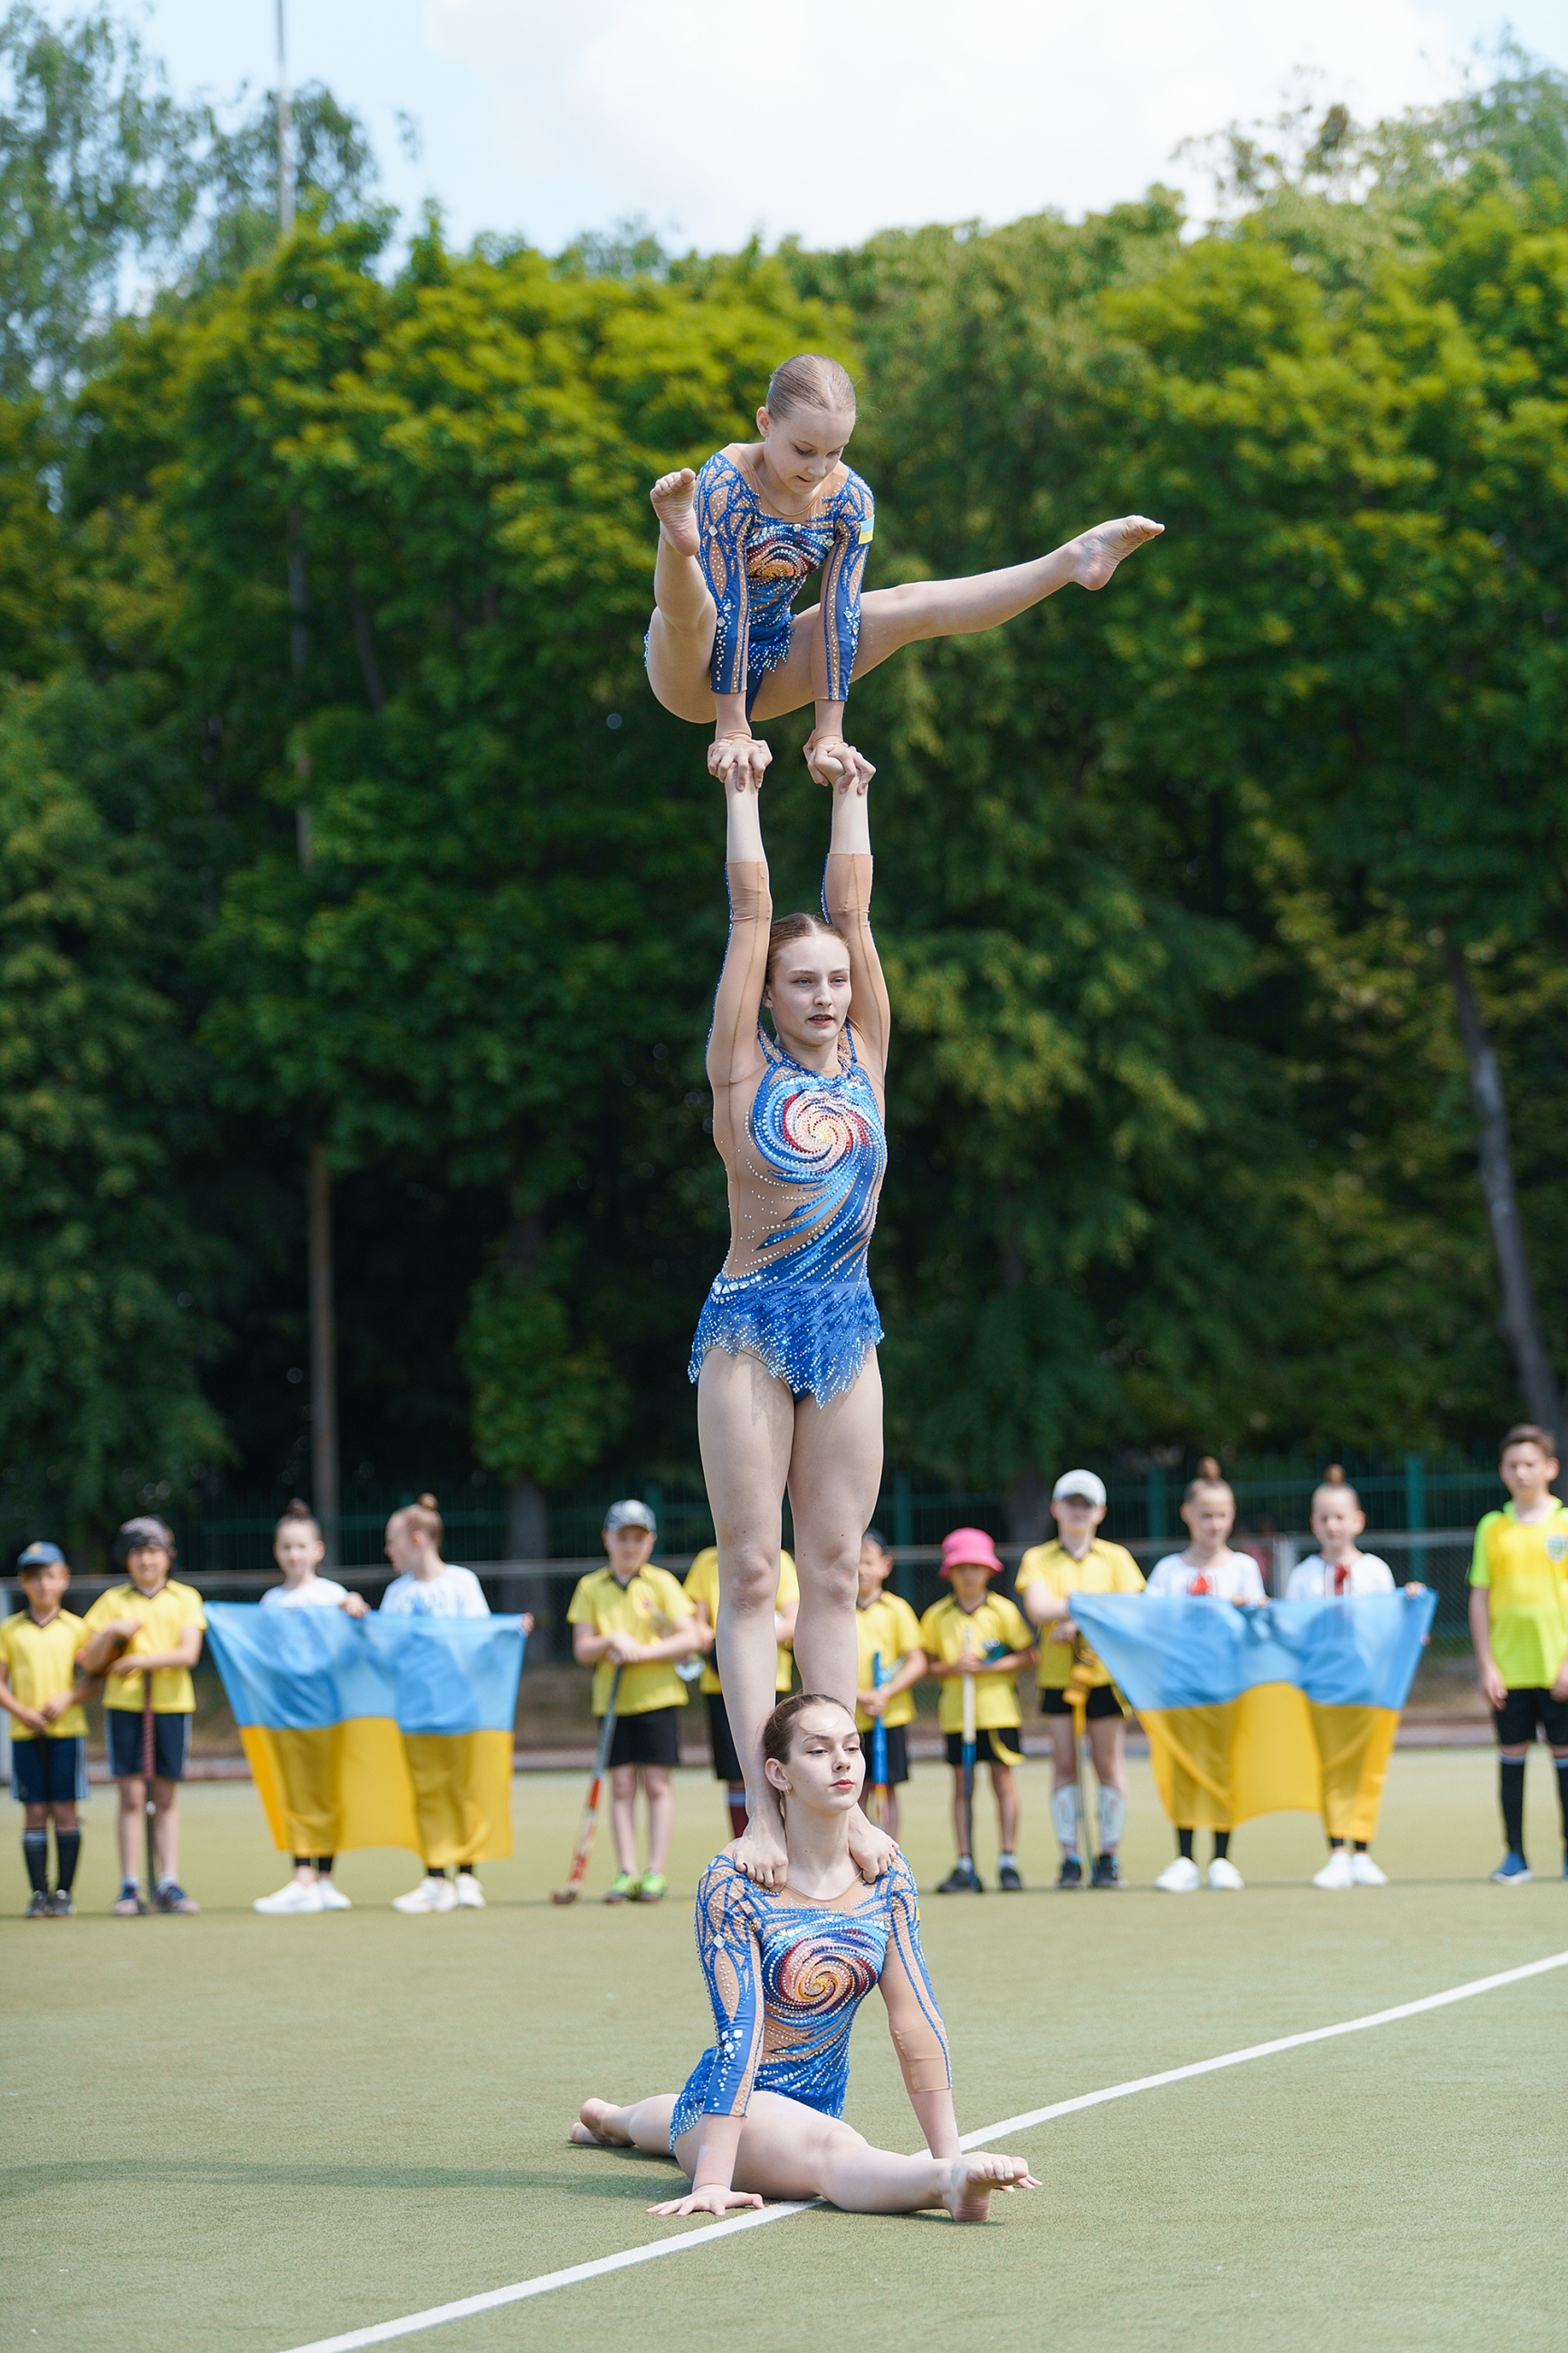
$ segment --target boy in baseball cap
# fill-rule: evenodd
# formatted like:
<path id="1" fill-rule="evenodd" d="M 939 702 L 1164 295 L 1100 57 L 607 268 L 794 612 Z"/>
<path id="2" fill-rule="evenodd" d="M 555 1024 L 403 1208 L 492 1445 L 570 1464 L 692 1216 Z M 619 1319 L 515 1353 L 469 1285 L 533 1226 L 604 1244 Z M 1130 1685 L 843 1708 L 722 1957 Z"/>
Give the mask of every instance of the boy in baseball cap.
<path id="1" fill-rule="evenodd" d="M 1142 1592 L 1144 1580 L 1131 1553 L 1096 1535 L 1108 1505 L 1104 1482 L 1091 1471 L 1079 1469 L 1063 1473 L 1055 1483 L 1050 1508 L 1058 1531 L 1056 1540 L 1026 1550 L 1015 1580 L 1024 1611 L 1035 1626 L 1052 1629 L 1038 1649 L 1038 1696 L 1052 1738 L 1054 1772 L 1053 1820 L 1062 1852 L 1058 1889 L 1079 1888 L 1083 1883 L 1080 1808 L 1073 1716 L 1065 1691 L 1070 1678 L 1088 1688 L 1085 1708 L 1090 1752 L 1099 1785 L 1100 1840 L 1092 1883 L 1096 1887 L 1121 1884 L 1117 1853 L 1125 1817 L 1124 1712 L 1106 1667 L 1083 1641 L 1068 1610 L 1070 1593 Z"/>
<path id="2" fill-rule="evenodd" d="M 34 1542 L 22 1550 L 16 1567 L 26 1606 L 0 1624 L 0 1704 L 13 1718 L 12 1790 L 24 1810 L 23 1852 L 31 1891 L 26 1917 L 69 1916 L 74 1911 L 71 1891 L 81 1843 L 76 1807 L 86 1799 L 86 1720 L 81 1705 L 97 1686 L 77 1668 L 76 1654 L 82 1634 L 82 1620 L 61 1607 L 70 1573 L 60 1549 L 50 1542 Z M 58 1871 L 56 1890 L 49 1892 L 47 1870 L 48 1824 L 55 1828 Z"/>
<path id="3" fill-rule="evenodd" d="M 938 1715 L 953 1776 L 953 1818 L 958 1857 L 954 1869 L 937 1892 L 984 1892 L 973 1858 L 973 1826 L 963 1787 L 964 1680 L 972 1679 L 977 1754 L 989 1764 L 1000 1831 L 999 1885 L 1010 1893 L 1024 1886 L 1016 1862 L 1017 1800 L 1011 1767 L 1023 1760 L 1016 1737 L 1021 1722 L 1015 1675 L 1035 1658 L 1030 1630 L 1013 1601 L 990 1590 L 990 1579 L 1004 1568 L 989 1535 L 975 1527 L 952 1531 L 943 1540 L 941 1576 L 952 1585 L 951 1596 L 931 1606 L 920 1621 L 919 1639 L 930 1675 L 942 1684 Z"/>

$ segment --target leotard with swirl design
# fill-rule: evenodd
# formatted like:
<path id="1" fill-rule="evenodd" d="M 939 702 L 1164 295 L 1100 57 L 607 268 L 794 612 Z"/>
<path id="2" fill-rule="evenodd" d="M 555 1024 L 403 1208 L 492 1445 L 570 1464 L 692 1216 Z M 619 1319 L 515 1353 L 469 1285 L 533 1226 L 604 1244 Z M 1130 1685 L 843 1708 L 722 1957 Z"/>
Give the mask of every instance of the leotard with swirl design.
<path id="1" fill-rule="evenodd" d="M 909 2091 L 948 2088 L 951 2079 L 946 2036 L 921 1949 L 916 1884 L 902 1855 L 874 1886 L 858 1886 L 837 1905 L 818 1905 L 758 1888 L 721 1854 L 700 1882 L 696 1910 L 697 1942 L 715 2018 L 715 2043 L 704 2052 L 678 2098 L 670 2126 L 671 2144 L 703 2115 L 743 2116 L 754 2089 L 779 2093 L 835 2119 L 842 2115 L 847 2085 L 849 2033 L 859 2004 L 879 1985 Z"/>
<path id="2" fill-rule="evenodd" d="M 795 520 L 766 513 L 749 474 L 723 451 L 708 459 L 698 477 L 695 502 L 701 565 L 717 610 L 710 677 L 715 694 L 746 693 L 749 712 L 763 677 L 788 657 L 794 598 L 811 572 L 822 569 L 820 612 L 826 693 L 834 702 L 847 702 L 858 643 L 861 581 L 874 529 L 874 501 L 868 486 L 852 470 L 809 517 Z"/>

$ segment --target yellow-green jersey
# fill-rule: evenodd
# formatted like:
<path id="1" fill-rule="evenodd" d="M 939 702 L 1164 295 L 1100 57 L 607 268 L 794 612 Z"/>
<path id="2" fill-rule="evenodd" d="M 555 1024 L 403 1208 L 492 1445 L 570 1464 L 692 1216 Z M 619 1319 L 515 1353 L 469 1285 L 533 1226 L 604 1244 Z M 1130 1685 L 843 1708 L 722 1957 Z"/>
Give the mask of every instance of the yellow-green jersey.
<path id="1" fill-rule="evenodd" d="M 1043 1584 L 1052 1595 L 1064 1599 L 1073 1593 L 1136 1593 L 1143 1591 L 1144 1580 L 1132 1556 L 1120 1546 L 1096 1536 L 1083 1558 L 1075 1558 L 1058 1539 L 1028 1548 L 1022 1557 L 1015 1581 L 1020 1595 L 1031 1585 Z M 1075 1644 L 1051 1640 L 1055 1621 L 1047 1621 L 1034 1636 L 1038 1644 L 1037 1683 L 1041 1691 L 1063 1688 L 1073 1672 Z M 1081 1645 L 1079 1651 L 1088 1671 L 1079 1678 L 1091 1687 L 1110 1684 L 1112 1677 L 1095 1653 Z"/>
<path id="2" fill-rule="evenodd" d="M 885 1590 L 872 1601 L 857 1609 L 858 1689 L 863 1691 L 875 1688 L 874 1660 L 879 1654 L 883 1682 L 889 1681 L 910 1652 L 921 1648 L 921 1625 L 908 1601 Z M 910 1723 L 916 1711 L 912 1686 L 890 1699 L 880 1719 L 885 1727 L 893 1728 Z M 857 1727 L 864 1735 L 872 1730 L 872 1720 L 858 1710 Z"/>
<path id="3" fill-rule="evenodd" d="M 588 1625 L 598 1634 L 622 1633 L 643 1644 L 662 1641 L 696 1614 L 676 1577 L 651 1563 L 641 1568 L 623 1586 L 607 1567 L 579 1580 L 567 1614 L 569 1623 Z M 633 1715 L 688 1704 L 688 1690 L 671 1661 L 626 1666 L 621 1672 L 616 1704 L 617 1715 Z M 605 1714 L 616 1664 L 606 1657 L 596 1662 L 591 1703 L 594 1715 Z"/>
<path id="4" fill-rule="evenodd" d="M 29 1708 L 38 1709 L 47 1701 L 74 1689 L 79 1678 L 75 1656 L 85 1636 L 83 1620 L 61 1609 L 47 1624 L 39 1625 L 26 1609 L 6 1619 L 0 1626 L 0 1661 L 5 1662 L 7 1684 L 15 1697 Z M 72 1704 L 54 1721 L 47 1736 L 65 1738 L 86 1736 L 88 1722 L 80 1704 Z M 14 1717 L 8 1717 L 14 1741 L 27 1741 L 37 1736 Z"/>
<path id="5" fill-rule="evenodd" d="M 1549 1514 L 1536 1523 L 1521 1523 L 1512 1504 L 1485 1515 L 1477 1527 L 1469 1583 L 1489 1592 L 1489 1642 L 1497 1669 L 1509 1689 L 1537 1689 L 1552 1685 L 1568 1657 L 1568 1508 L 1553 1498 Z"/>
<path id="6" fill-rule="evenodd" d="M 201 1598 L 197 1590 L 170 1579 L 152 1597 L 145 1596 L 131 1582 L 104 1593 L 89 1608 L 82 1623 L 82 1639 L 115 1620 L 136 1619 L 139 1629 L 127 1646 L 127 1656 L 165 1653 L 174 1649 L 185 1629 L 193 1626 L 205 1630 L 206 1623 Z M 153 1670 L 152 1708 L 153 1715 L 193 1714 L 195 1690 L 188 1668 Z M 140 1673 L 111 1674 L 105 1679 L 104 1705 L 108 1711 L 142 1711 L 144 1677 Z"/>
<path id="7" fill-rule="evenodd" d="M 710 1546 L 695 1556 L 683 1585 L 689 1600 L 705 1605 L 709 1625 L 717 1626 L 720 1589 L 718 1548 Z M 775 1609 L 780 1612 L 799 1600 L 799 1585 L 795 1564 L 787 1551 L 781 1550 Z M 778 1645 L 775 1691 L 782 1694 L 791 1691 L 793 1681 L 793 1650 L 786 1644 Z M 720 1694 L 723 1686 L 714 1661 L 717 1654 L 710 1651 L 705 1659 L 700 1686 L 704 1694 Z"/>
<path id="8" fill-rule="evenodd" d="M 1005 1597 L 990 1592 L 973 1611 L 966 1613 L 951 1595 L 932 1605 L 920 1620 L 917 1630 L 921 1648 L 933 1660 L 952 1664 L 967 1652 L 980 1658 L 996 1643 L 1005 1654 L 1029 1652 L 1034 1645 L 1035 1635 L 1014 1603 Z M 973 1676 L 976 1730 L 1017 1727 L 1021 1721 L 1015 1674 L 992 1672 Z M 944 1734 L 963 1731 L 963 1677 L 955 1676 L 940 1680 L 939 1722 Z"/>

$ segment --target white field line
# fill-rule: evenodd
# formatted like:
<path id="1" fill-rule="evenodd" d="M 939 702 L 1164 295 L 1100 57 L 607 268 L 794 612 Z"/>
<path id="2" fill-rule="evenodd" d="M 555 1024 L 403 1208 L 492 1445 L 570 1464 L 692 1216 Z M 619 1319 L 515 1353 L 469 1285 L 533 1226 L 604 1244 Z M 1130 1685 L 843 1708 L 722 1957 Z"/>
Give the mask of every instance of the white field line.
<path id="1" fill-rule="evenodd" d="M 622 2252 L 410 2315 L 291 2348 L 291 2353 L 352 2353 L 698 2247 L 805 2212 L 821 2200 L 778 2203 Z M 960 2147 L 967 2150 L 1100 2105 L 1292 2050 L 1405 2020 L 1568 1966 L 1568 1950 L 1365 2016 L 1280 2038 L 1121 2084 L 1017 2115 L 961 2137 Z"/>

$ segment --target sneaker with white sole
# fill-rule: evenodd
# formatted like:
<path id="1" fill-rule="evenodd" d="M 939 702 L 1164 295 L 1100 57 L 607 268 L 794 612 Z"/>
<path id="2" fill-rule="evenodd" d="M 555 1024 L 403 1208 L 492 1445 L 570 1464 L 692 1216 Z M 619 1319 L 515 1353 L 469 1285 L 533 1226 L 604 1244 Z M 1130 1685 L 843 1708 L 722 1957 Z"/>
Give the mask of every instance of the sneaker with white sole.
<path id="1" fill-rule="evenodd" d="M 253 1900 L 253 1909 L 258 1913 L 271 1915 L 317 1914 L 324 1909 L 318 1883 L 293 1880 L 269 1896 Z"/>
<path id="2" fill-rule="evenodd" d="M 1207 1872 L 1207 1884 L 1211 1890 L 1235 1892 L 1242 1890 L 1246 1883 L 1237 1866 L 1226 1858 L 1216 1857 L 1212 1860 Z"/>
<path id="3" fill-rule="evenodd" d="M 1357 1852 L 1352 1856 L 1352 1870 L 1354 1883 L 1357 1886 L 1374 1887 L 1387 1885 L 1387 1876 L 1366 1852 Z"/>
<path id="4" fill-rule="evenodd" d="M 346 1911 L 353 1908 L 351 1900 L 333 1883 L 330 1877 L 321 1876 L 316 1883 L 322 1911 Z"/>
<path id="5" fill-rule="evenodd" d="M 446 1913 L 458 1908 L 458 1899 L 454 1885 L 444 1877 L 427 1876 L 416 1888 L 393 1901 L 392 1907 L 404 1915 L 415 1915 Z"/>
<path id="6" fill-rule="evenodd" d="M 456 1894 L 458 1905 L 463 1908 L 486 1909 L 486 1899 L 480 1883 L 476 1875 L 467 1871 L 458 1871 L 456 1881 Z"/>
<path id="7" fill-rule="evenodd" d="M 1505 1856 L 1503 1862 L 1489 1875 L 1493 1883 L 1510 1884 L 1528 1883 L 1533 1877 L 1523 1854 L 1517 1851 L 1510 1851 Z"/>
<path id="8" fill-rule="evenodd" d="M 1197 1892 L 1201 1885 L 1201 1874 L 1195 1862 L 1189 1857 L 1179 1856 L 1153 1881 L 1154 1887 L 1162 1892 L 1179 1893 Z"/>
<path id="9" fill-rule="evenodd" d="M 1352 1864 L 1347 1852 L 1342 1848 L 1331 1851 L 1328 1862 L 1313 1876 L 1311 1883 L 1316 1887 L 1326 1890 L 1342 1890 L 1351 1888 L 1355 1883 Z"/>

